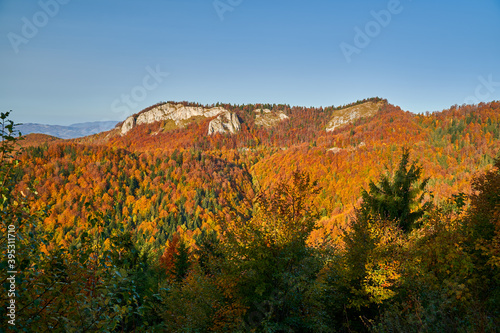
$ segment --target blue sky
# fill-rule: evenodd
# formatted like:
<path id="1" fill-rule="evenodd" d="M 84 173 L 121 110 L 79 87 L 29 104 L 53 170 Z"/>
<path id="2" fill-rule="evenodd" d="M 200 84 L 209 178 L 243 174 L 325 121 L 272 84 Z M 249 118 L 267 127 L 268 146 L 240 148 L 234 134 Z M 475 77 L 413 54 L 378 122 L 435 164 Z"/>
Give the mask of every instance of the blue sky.
<path id="1" fill-rule="evenodd" d="M 209 104 L 219 102 L 238 103 L 280 103 L 305 106 L 325 106 L 346 104 L 359 99 L 376 96 L 386 98 L 392 103 L 412 112 L 441 110 L 457 103 L 500 100 L 500 0 L 445 0 L 441 1 L 421 0 L 298 1 L 290 0 L 46 0 L 38 1 L 0 0 L 0 98 L 2 111 L 13 110 L 14 121 L 65 125 L 77 122 L 107 120 L 123 120 L 127 116 L 159 101 L 184 100 Z"/>

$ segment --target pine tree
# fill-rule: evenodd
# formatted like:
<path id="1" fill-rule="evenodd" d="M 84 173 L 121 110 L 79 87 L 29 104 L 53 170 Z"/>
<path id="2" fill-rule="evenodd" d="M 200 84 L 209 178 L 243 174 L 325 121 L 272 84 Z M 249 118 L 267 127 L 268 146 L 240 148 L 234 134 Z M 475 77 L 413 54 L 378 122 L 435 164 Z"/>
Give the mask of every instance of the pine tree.
<path id="1" fill-rule="evenodd" d="M 181 240 L 178 245 L 177 252 L 173 254 L 174 262 L 174 266 L 173 271 L 176 282 L 181 282 L 186 276 L 188 272 L 191 263 L 190 262 L 188 247 L 186 246 L 185 242 Z"/>
<path id="2" fill-rule="evenodd" d="M 410 154 L 408 149 L 404 147 L 402 156 L 397 169 L 391 180 L 388 174 L 382 175 L 378 183 L 370 182 L 368 191 L 364 189 L 362 193 L 363 202 L 360 209 L 360 213 L 366 216 L 371 215 L 396 222 L 404 232 L 409 232 L 415 227 L 417 222 L 425 213 L 430 208 L 431 202 L 423 203 L 429 178 L 425 179 L 418 185 L 422 172 L 422 167 L 417 165 L 414 160 L 409 167 L 410 160 L 409 157 Z"/>

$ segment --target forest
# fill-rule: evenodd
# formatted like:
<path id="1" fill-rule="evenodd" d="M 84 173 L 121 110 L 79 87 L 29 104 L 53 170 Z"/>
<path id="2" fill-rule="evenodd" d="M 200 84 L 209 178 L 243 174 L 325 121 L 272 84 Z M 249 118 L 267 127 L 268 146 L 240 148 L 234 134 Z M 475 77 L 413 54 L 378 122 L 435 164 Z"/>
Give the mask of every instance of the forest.
<path id="1" fill-rule="evenodd" d="M 8 258 L 9 226 L 16 226 L 16 294 L 15 331 L 25 332 L 495 332 L 500 323 L 500 102 L 455 106 L 439 112 L 420 114 L 408 113 L 378 97 L 343 106 L 322 108 L 264 104 L 250 105 L 217 104 L 237 114 L 243 125 L 239 134 L 206 136 L 208 120 L 197 121 L 183 128 L 157 131 L 167 124 L 157 123 L 138 126 L 125 136 L 103 133 L 79 139 L 30 142 L 18 133 L 9 112 L 1 113 L 0 188 L 1 246 L 3 258 Z M 330 132 L 324 130 L 335 111 L 373 101 L 384 103 L 375 116 L 359 118 Z M 270 128 L 255 124 L 255 108 L 283 111 L 289 118 Z M 7 324 L 8 306 L 1 306 L 2 328 L 13 329 Z M 8 274 L 1 277 L 4 290 L 9 290 Z M 8 260 L 1 260 L 2 273 L 9 271 Z M 8 292 L 1 293 L 2 305 L 9 302 Z"/>

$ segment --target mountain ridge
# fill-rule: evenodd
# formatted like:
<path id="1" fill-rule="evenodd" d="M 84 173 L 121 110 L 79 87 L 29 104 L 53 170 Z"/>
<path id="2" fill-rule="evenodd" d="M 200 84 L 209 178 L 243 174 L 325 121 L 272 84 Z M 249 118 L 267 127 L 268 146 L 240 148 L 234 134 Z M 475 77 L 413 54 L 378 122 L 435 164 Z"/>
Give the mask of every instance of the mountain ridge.
<path id="1" fill-rule="evenodd" d="M 62 139 L 73 139 L 87 136 L 110 130 L 118 124 L 118 121 L 95 121 L 93 122 L 89 122 L 77 123 L 66 126 L 62 125 L 54 125 L 34 123 L 23 123 L 16 128 L 24 135 L 36 133 L 50 135 Z"/>

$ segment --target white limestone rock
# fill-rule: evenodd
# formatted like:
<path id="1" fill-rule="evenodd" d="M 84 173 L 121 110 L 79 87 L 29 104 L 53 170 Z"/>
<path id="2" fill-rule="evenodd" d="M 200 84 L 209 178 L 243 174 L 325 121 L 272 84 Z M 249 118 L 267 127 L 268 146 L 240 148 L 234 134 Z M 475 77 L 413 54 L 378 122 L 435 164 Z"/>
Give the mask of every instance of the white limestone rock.
<path id="1" fill-rule="evenodd" d="M 124 122 L 121 128 L 121 135 L 124 135 L 133 128 L 135 127 L 136 123 L 136 121 L 134 117 L 133 116 L 129 116 Z"/>
<path id="2" fill-rule="evenodd" d="M 289 118 L 284 112 L 280 111 L 272 111 L 268 109 L 255 109 L 254 112 L 256 113 L 255 122 L 256 125 L 261 126 L 268 128 L 276 126 L 278 123 Z"/>
<path id="3" fill-rule="evenodd" d="M 385 103 L 382 101 L 376 103 L 372 101 L 368 102 L 343 109 L 334 112 L 333 116 L 326 128 L 327 132 L 333 131 L 337 128 L 345 124 L 350 123 L 359 118 L 365 117 L 369 117 L 375 115 L 383 105 Z"/>
<path id="4" fill-rule="evenodd" d="M 141 113 L 135 117 L 133 116 L 129 117 L 123 124 L 121 130 L 121 134 L 124 135 L 133 128 L 138 125 L 152 123 L 167 120 L 173 120 L 177 126 L 181 127 L 193 117 L 201 117 L 210 118 L 218 116 L 222 116 L 220 119 L 216 118 L 220 124 L 214 123 L 212 131 L 214 133 L 222 133 L 221 131 L 228 131 L 232 133 L 239 131 L 240 127 L 239 121 L 236 115 L 221 107 L 206 108 L 200 107 L 186 106 L 179 104 L 166 103 L 153 108 L 152 109 Z"/>
<path id="5" fill-rule="evenodd" d="M 241 129 L 241 124 L 236 114 L 227 111 L 219 115 L 209 123 L 208 135 L 213 135 L 218 133 L 222 134 L 229 133 L 233 134 L 237 132 Z"/>
<path id="6" fill-rule="evenodd" d="M 329 151 L 333 153 L 334 154 L 338 153 L 344 150 L 343 148 L 336 147 L 332 147 L 334 148 L 330 148 L 326 150 Z"/>

